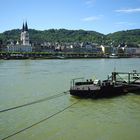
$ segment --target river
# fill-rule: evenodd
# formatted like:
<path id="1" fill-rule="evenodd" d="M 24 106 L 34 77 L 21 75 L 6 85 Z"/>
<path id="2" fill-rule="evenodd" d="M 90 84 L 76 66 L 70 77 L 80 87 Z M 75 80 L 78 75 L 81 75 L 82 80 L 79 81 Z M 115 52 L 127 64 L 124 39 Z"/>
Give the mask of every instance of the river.
<path id="1" fill-rule="evenodd" d="M 135 95 L 131 93 L 127 95 L 109 99 L 100 99 L 96 100 L 90 99 L 80 99 L 70 96 L 69 94 L 39 103 L 15 109 L 0 113 L 0 139 L 5 138 L 11 140 L 132 140 L 132 139 L 136 140 L 140 139 L 140 95 Z M 41 99 L 67 91 L 70 87 L 70 80 L 74 78 L 81 77 L 104 79 L 106 79 L 108 74 L 115 70 L 127 72 L 135 69 L 140 71 L 140 58 L 130 58 L 128 59 L 82 59 L 50 60 L 0 60 L 0 110 L 24 104 Z M 48 117 L 49 118 L 29 128 L 28 127 Z M 18 132 L 22 129 L 27 128 L 22 132 Z M 60 111 L 61 112 L 55 115 L 54 114 Z M 10 136 L 9 139 L 5 137 Z M 68 106 L 72 107 L 67 108 Z M 15 134 L 16 132 L 20 133 Z"/>

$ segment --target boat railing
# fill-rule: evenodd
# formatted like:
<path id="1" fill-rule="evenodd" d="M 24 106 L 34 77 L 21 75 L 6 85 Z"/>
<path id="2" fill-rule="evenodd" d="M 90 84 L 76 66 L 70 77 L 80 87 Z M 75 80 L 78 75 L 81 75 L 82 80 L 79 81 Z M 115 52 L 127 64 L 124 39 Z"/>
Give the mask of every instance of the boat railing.
<path id="1" fill-rule="evenodd" d="M 140 73 L 139 73 L 135 70 L 132 71 L 134 72 L 112 72 L 112 75 L 107 77 L 109 78 L 106 80 L 106 84 L 110 83 L 112 86 L 112 82 L 114 86 L 115 84 L 118 85 L 129 84 L 127 85 L 131 84 L 135 84 L 140 83 Z M 89 79 L 85 80 L 85 78 L 81 77 L 79 78 L 75 78 L 71 80 L 71 85 L 70 83 L 72 90 L 75 86 L 88 85 L 93 84 L 95 85 L 99 85 L 99 87 L 102 83 L 102 81 L 95 79 L 96 80 Z"/>
<path id="2" fill-rule="evenodd" d="M 70 84 L 71 86 L 72 89 L 76 84 L 77 83 L 84 82 L 84 77 L 79 77 L 81 78 L 76 78 L 72 79 Z"/>
<path id="3" fill-rule="evenodd" d="M 112 74 L 110 78 L 113 80 L 111 81 L 117 82 L 121 82 L 131 84 L 129 83 L 133 83 L 139 81 L 140 83 L 140 73 L 139 73 L 135 70 L 132 71 L 134 72 L 112 72 Z"/>

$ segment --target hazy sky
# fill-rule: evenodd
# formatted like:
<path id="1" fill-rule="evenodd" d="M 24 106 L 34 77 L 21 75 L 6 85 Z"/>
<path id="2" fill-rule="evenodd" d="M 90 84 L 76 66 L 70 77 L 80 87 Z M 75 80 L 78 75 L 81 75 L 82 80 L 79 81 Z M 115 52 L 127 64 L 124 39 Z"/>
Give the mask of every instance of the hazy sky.
<path id="1" fill-rule="evenodd" d="M 53 28 L 58 29 L 62 28 L 71 29 L 77 29 L 92 30 L 106 34 L 121 30 L 136 29 L 140 28 L 140 0 L 0 0 L 0 33 L 7 30 L 21 28 L 23 21 L 27 20 L 29 28 L 41 30 L 49 29 Z"/>

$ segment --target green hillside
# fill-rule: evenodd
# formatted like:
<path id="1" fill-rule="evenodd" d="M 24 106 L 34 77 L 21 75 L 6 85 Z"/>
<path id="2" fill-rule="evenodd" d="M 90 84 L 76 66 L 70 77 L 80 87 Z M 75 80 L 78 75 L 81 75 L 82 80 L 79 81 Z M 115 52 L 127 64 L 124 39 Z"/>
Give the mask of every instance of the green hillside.
<path id="1" fill-rule="evenodd" d="M 136 44 L 140 44 L 140 29 L 130 30 L 125 31 L 121 31 L 113 33 L 106 35 L 94 31 L 76 30 L 56 29 L 51 29 L 42 31 L 31 29 L 29 30 L 30 38 L 31 42 L 35 42 L 40 43 L 45 41 L 52 42 L 88 42 L 92 42 L 100 44 L 104 44 L 108 45 L 112 42 L 115 44 L 113 45 L 117 45 L 120 43 Z M 0 34 L 0 40 L 7 43 L 8 42 L 12 40 L 13 41 L 21 40 L 20 39 L 20 34 L 21 30 L 19 29 L 13 29 L 15 30 L 6 31 Z"/>
<path id="2" fill-rule="evenodd" d="M 121 43 L 134 44 L 140 44 L 140 29 L 133 29 L 135 30 L 131 30 L 121 31 L 110 34 L 107 35 L 107 39 L 110 41 L 112 41 L 117 44 Z"/>
<path id="3" fill-rule="evenodd" d="M 56 30 L 58 29 L 53 29 L 42 31 L 31 29 L 29 31 L 30 36 L 30 40 L 33 42 L 42 42 L 46 41 L 53 42 L 85 42 L 85 41 L 89 42 L 93 42 L 97 43 L 101 42 L 103 34 L 93 31 L 76 30 L 70 30 L 62 29 Z M 0 35 L 0 39 L 4 41 L 13 40 L 17 41 L 18 40 L 20 39 L 20 32 L 22 32 L 18 29 L 16 29 L 14 30 L 6 31 L 1 34 Z"/>

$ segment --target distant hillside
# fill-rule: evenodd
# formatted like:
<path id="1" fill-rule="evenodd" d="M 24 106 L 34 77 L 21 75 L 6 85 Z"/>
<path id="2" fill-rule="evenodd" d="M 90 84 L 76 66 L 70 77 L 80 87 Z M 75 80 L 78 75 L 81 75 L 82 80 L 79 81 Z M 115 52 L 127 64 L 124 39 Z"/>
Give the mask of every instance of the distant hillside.
<path id="1" fill-rule="evenodd" d="M 46 41 L 53 42 L 86 42 L 93 42 L 97 43 L 101 41 L 102 39 L 103 34 L 93 31 L 76 30 L 70 30 L 62 29 L 56 30 L 58 29 L 53 29 L 42 31 L 31 29 L 29 31 L 30 36 L 30 40 L 33 42 L 42 42 Z M 13 40 L 17 41 L 18 40 L 20 39 L 20 32 L 22 32 L 18 29 L 13 29 L 15 30 L 6 31 L 1 34 L 0 35 L 0 39 L 4 41 Z"/>
<path id="2" fill-rule="evenodd" d="M 120 43 L 136 44 L 140 44 L 140 29 L 136 29 L 132 30 L 120 31 L 110 34 L 107 35 L 107 39 L 111 41 L 111 40 L 117 43 L 117 44 Z"/>
<path id="3" fill-rule="evenodd" d="M 45 41 L 54 42 L 92 42 L 96 43 L 109 45 L 112 41 L 114 44 L 114 45 L 118 45 L 120 43 L 139 44 L 140 44 L 140 29 L 130 30 L 125 31 L 121 31 L 113 33 L 106 35 L 94 31 L 76 30 L 56 29 L 51 29 L 42 31 L 31 29 L 29 30 L 30 38 L 31 42 L 36 42 L 40 43 Z M 15 30 L 6 31 L 0 34 L 0 40 L 2 40 L 4 42 L 15 41 L 20 40 L 20 34 L 21 30 L 17 29 L 13 29 Z"/>

